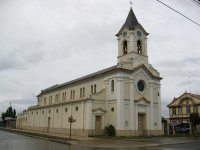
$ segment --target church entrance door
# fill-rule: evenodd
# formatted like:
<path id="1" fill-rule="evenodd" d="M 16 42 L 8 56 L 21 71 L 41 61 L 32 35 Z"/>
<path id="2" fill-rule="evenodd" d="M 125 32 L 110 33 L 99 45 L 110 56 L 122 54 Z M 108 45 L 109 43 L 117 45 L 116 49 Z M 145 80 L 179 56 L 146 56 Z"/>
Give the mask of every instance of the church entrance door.
<path id="1" fill-rule="evenodd" d="M 140 136 L 144 136 L 145 134 L 145 114 L 138 114 L 138 135 Z"/>
<path id="2" fill-rule="evenodd" d="M 51 121 L 51 117 L 48 117 L 48 121 L 47 132 L 49 132 L 50 125 Z"/>
<path id="3" fill-rule="evenodd" d="M 102 130 L 101 126 L 102 122 L 102 116 L 100 115 L 96 115 L 95 118 L 95 135 L 102 135 Z"/>

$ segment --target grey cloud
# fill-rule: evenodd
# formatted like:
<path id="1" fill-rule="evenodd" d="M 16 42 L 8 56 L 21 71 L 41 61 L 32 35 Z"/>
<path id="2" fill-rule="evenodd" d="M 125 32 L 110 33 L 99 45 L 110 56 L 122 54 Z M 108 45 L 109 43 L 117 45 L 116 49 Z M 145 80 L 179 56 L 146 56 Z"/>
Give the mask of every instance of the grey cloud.
<path id="1" fill-rule="evenodd" d="M 169 60 L 169 59 L 165 61 L 159 63 L 160 68 L 161 68 L 165 69 L 164 68 L 168 70 L 171 69 L 179 69 L 179 70 L 184 68 L 185 70 L 185 67 L 189 66 L 191 68 L 195 66 L 199 66 L 200 62 L 200 57 L 191 57 L 189 58 L 185 58 L 181 60 L 176 60 L 172 59 L 174 60 Z"/>
<path id="2" fill-rule="evenodd" d="M 8 0 L 4 1 L 0 1 L 0 50 L 1 48 L 0 61 L 1 80 L 0 89 L 1 101 L 6 100 L 5 103 L 11 99 L 18 99 L 12 103 L 21 110 L 27 106 L 36 103 L 36 97 L 31 94 L 38 94 L 41 89 L 48 87 L 59 82 L 65 82 L 69 80 L 116 64 L 117 51 L 117 38 L 114 36 L 123 24 L 129 11 L 129 4 L 121 0 L 100 0 L 86 0 L 82 1 L 78 0 L 43 1 L 39 0 L 23 0 L 13 1 Z M 150 34 L 148 48 L 149 62 L 155 66 L 164 78 L 162 86 L 163 92 L 163 101 L 167 101 L 176 94 L 174 91 L 180 91 L 177 87 L 170 86 L 174 84 L 180 87 L 184 87 L 186 85 L 181 85 L 186 79 L 190 71 L 195 80 L 200 76 L 199 65 L 199 30 L 194 25 L 175 14 L 155 1 L 140 0 L 135 2 L 133 9 L 139 21 Z M 176 7 L 181 8 L 182 12 L 198 20 L 200 11 L 196 6 L 186 0 L 181 1 L 170 1 L 168 2 Z M 163 112 L 167 112 L 165 108 Z M 197 89 L 195 84 L 195 90 Z"/>

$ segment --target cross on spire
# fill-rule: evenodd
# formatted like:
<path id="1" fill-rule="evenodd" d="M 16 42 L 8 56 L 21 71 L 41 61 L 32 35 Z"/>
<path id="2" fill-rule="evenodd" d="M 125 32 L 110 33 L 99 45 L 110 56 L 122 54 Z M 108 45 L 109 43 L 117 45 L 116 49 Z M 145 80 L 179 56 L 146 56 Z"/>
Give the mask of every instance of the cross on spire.
<path id="1" fill-rule="evenodd" d="M 133 2 L 131 0 L 130 3 L 131 8 L 132 8 Z"/>

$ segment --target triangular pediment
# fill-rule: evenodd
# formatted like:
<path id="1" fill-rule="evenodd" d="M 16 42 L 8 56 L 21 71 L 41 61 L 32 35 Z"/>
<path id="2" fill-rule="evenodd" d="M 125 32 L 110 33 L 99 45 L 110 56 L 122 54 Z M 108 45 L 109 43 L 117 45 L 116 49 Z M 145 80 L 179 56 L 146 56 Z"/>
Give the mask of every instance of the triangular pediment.
<path id="1" fill-rule="evenodd" d="M 140 64 L 142 65 L 139 65 L 134 68 L 133 69 L 134 72 L 136 72 L 141 69 L 145 71 L 149 76 L 158 80 L 161 80 L 162 79 L 159 74 L 157 70 L 156 70 L 152 67 L 153 68 L 148 67 L 144 64 Z"/>
<path id="2" fill-rule="evenodd" d="M 95 108 L 97 109 L 93 109 L 92 112 L 97 113 L 106 113 L 106 110 L 105 110 L 101 108 Z"/>
<path id="3" fill-rule="evenodd" d="M 148 103 L 149 105 L 150 101 L 144 97 L 140 97 L 139 99 L 135 100 L 135 102 L 142 103 Z"/>

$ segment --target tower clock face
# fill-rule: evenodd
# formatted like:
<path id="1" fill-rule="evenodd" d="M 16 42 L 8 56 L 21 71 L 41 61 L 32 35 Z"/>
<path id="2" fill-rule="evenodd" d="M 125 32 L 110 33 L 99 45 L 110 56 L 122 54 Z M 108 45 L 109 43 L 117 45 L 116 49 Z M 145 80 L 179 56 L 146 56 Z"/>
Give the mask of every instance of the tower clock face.
<path id="1" fill-rule="evenodd" d="M 140 92 L 143 92 L 145 88 L 145 82 L 143 80 L 139 80 L 137 84 L 137 87 Z"/>
<path id="2" fill-rule="evenodd" d="M 142 33 L 139 31 L 137 31 L 137 36 L 140 37 L 141 37 Z"/>
<path id="3" fill-rule="evenodd" d="M 125 38 L 127 36 L 127 32 L 125 30 L 123 33 L 123 37 Z"/>

